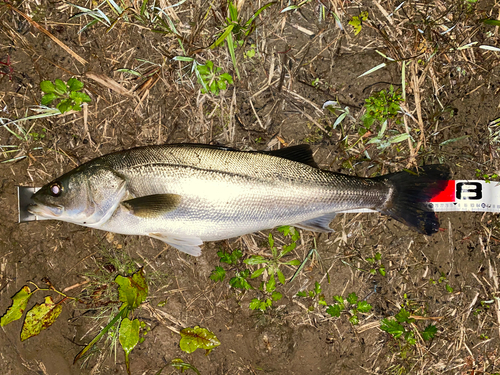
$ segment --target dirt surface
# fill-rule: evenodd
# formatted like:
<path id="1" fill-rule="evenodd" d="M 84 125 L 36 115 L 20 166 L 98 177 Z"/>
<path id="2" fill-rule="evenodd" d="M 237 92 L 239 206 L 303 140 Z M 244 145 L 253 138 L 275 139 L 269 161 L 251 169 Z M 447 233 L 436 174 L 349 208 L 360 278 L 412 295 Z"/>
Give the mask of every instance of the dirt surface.
<path id="1" fill-rule="evenodd" d="M 328 235 L 304 231 L 290 258 L 304 260 L 316 241 L 318 253 L 294 281 L 279 287 L 283 297 L 265 312 L 248 309 L 252 298 L 262 297 L 257 280 L 249 281 L 257 290 L 241 291 L 209 278 L 215 267 L 222 265 L 216 251 L 241 249 L 245 255 L 270 255 L 267 232 L 204 245 L 201 258 L 193 258 L 150 238 L 118 235 L 51 220 L 17 224 L 17 185 L 39 186 L 97 156 L 135 146 L 181 142 L 221 144 L 246 150 L 264 150 L 309 142 L 320 168 L 366 177 L 398 171 L 411 166 L 436 163 L 449 164 L 455 179 L 483 179 L 499 171 L 497 138 L 491 122 L 500 117 L 498 51 L 479 49 L 478 45 L 498 46 L 497 30 L 479 20 L 499 15 L 496 2 L 418 2 L 401 5 L 393 2 L 311 2 L 294 12 L 279 13 L 289 4 L 276 4 L 259 15 L 255 31 L 245 38 L 236 55 L 241 76 L 238 80 L 226 46 L 210 49 L 227 16 L 227 3 L 187 2 L 166 11 L 181 35 L 153 33 L 151 23 L 141 23 L 133 14 L 141 5 L 126 3 L 130 10 L 109 30 L 102 22 L 78 33 L 91 17 L 69 18 L 79 11 L 67 2 L 2 3 L 0 18 L 0 115 L 4 122 L 36 114 L 31 109 L 41 101 L 40 81 L 78 77 L 92 101 L 83 111 L 13 124 L 0 128 L 0 148 L 4 153 L 0 169 L 0 197 L 3 216 L 0 228 L 0 315 L 11 305 L 11 296 L 30 282 L 47 289 L 46 281 L 80 302 L 65 301 L 57 322 L 37 336 L 20 342 L 21 318 L 0 330 L 0 373 L 5 374 L 126 374 L 125 361 L 121 346 L 110 346 L 112 335 L 105 335 L 88 357 L 73 364 L 74 358 L 106 324 L 119 305 L 113 280 L 118 274 L 129 275 L 144 266 L 150 289 L 146 304 L 133 313 L 151 329 L 131 354 L 131 374 L 154 374 L 167 364 L 162 373 L 179 373 L 169 363 L 177 357 L 197 368 L 201 374 L 492 374 L 500 371 L 500 296 L 498 286 L 500 224 L 497 214 L 463 213 L 439 213 L 441 230 L 431 237 L 416 233 L 400 223 L 378 214 L 339 214 L 331 225 L 335 232 Z M 415 142 L 400 142 L 382 150 L 367 142 L 381 129 L 378 123 L 362 138 L 359 131 L 366 98 L 383 89 L 401 89 L 403 63 L 405 67 L 406 114 L 388 124 L 393 134 L 405 133 L 405 123 Z M 334 318 L 314 299 L 297 297 L 297 291 L 313 290 L 318 281 L 327 304 L 333 304 L 333 296 L 354 293 L 373 306 L 371 312 L 359 314 L 359 325 L 350 324 L 348 311 Z M 172 60 L 176 56 L 189 56 L 204 64 L 209 59 L 235 79 L 220 95 L 203 94 L 188 62 Z M 179 348 L 180 329 L 197 326 L 208 328 L 222 343 L 207 356 L 202 349 L 188 355 Z M 408 328 L 416 333 L 414 346 L 379 329 L 381 320 L 397 314 L 403 307 L 417 319 Z M 353 115 L 333 129 L 338 116 L 321 107 L 328 100 L 336 100 Z M 82 64 L 26 19 L 25 14 L 88 63 Z M 348 21 L 366 10 L 370 14 L 357 37 Z M 239 1 L 241 19 L 247 20 L 262 4 Z M 62 298 L 55 292 L 39 291 L 29 300 L 28 309 L 51 294 L 57 302 Z M 418 336 L 430 322 L 438 328 L 435 337 L 427 342 Z M 382 254 L 373 275 L 369 270 L 376 253 Z M 365 76 L 359 76 L 385 61 L 388 65 Z M 279 246 L 290 241 L 274 230 Z M 100 7 L 110 17 L 116 17 L 107 3 Z M 284 267 L 285 278 L 291 278 L 296 268 Z M 95 8 L 97 4 L 76 2 L 82 7 Z M 460 46 L 475 42 L 472 48 L 455 50 Z M 333 13 L 338 15 L 344 30 L 340 30 Z M 395 59 L 392 63 L 376 51 Z M 139 76 L 119 70 L 135 70 Z M 328 16 L 319 20 L 323 8 Z M 377 270 L 383 264 L 385 277 Z M 166 10 L 168 2 L 158 4 Z"/>

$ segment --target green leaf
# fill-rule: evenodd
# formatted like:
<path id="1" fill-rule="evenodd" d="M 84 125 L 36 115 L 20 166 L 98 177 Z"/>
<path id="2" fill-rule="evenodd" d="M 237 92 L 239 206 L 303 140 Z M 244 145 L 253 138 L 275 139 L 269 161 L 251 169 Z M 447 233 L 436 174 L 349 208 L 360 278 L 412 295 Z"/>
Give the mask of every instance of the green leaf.
<path id="1" fill-rule="evenodd" d="M 321 294 L 322 290 L 320 283 L 316 281 L 315 283 L 314 292 L 317 295 Z"/>
<path id="2" fill-rule="evenodd" d="M 308 295 L 307 291 L 299 291 L 297 294 L 298 297 L 302 297 L 306 298 Z"/>
<path id="3" fill-rule="evenodd" d="M 495 19 L 487 19 L 482 21 L 486 25 L 496 26 L 500 26 L 500 21 Z"/>
<path id="4" fill-rule="evenodd" d="M 246 279 L 249 275 L 249 270 L 246 270 L 242 272 L 236 271 L 236 276 L 230 279 L 229 283 L 231 287 L 240 289 L 247 290 L 253 289 L 251 285 L 246 281 Z"/>
<path id="5" fill-rule="evenodd" d="M 55 88 L 54 84 L 50 81 L 49 80 L 45 80 L 40 83 L 40 87 L 43 93 L 50 94 L 55 92 Z"/>
<path id="6" fill-rule="evenodd" d="M 279 282 L 284 285 L 286 281 L 285 277 L 282 272 L 278 269 L 276 271 L 278 278 Z"/>
<path id="7" fill-rule="evenodd" d="M 257 277 L 261 276 L 266 269 L 265 267 L 258 269 L 251 274 L 251 279 L 257 278 Z"/>
<path id="8" fill-rule="evenodd" d="M 226 275 L 226 270 L 223 268 L 219 266 L 216 266 L 214 270 L 212 272 L 210 276 L 210 279 L 216 282 L 221 281 L 223 281 Z"/>
<path id="9" fill-rule="evenodd" d="M 126 307 L 131 310 L 136 308 L 147 298 L 148 294 L 148 286 L 145 278 L 143 272 L 142 268 L 130 277 L 125 277 L 118 275 L 115 279 L 115 281 L 119 286 L 118 290 L 119 294 L 119 299 L 125 304 L 121 308 Z"/>
<path id="10" fill-rule="evenodd" d="M 270 234 L 269 232 L 268 240 L 269 246 L 272 248 L 274 245 L 274 239 L 271 232 Z"/>
<path id="11" fill-rule="evenodd" d="M 224 31 L 221 35 L 214 43 L 212 48 L 215 47 L 216 47 L 223 43 L 224 41 L 230 34 L 235 25 L 233 24 L 231 24 L 226 27 Z"/>
<path id="12" fill-rule="evenodd" d="M 127 370 L 130 375 L 129 354 L 135 347 L 139 342 L 140 323 L 138 319 L 131 320 L 126 318 L 121 321 L 119 332 L 119 340 L 122 347 L 125 353 L 125 361 Z"/>
<path id="13" fill-rule="evenodd" d="M 44 95 L 41 100 L 41 104 L 46 106 L 50 105 L 51 102 L 56 99 L 60 97 L 54 93 L 50 93 L 45 95 Z"/>
<path id="14" fill-rule="evenodd" d="M 63 99 L 59 104 L 58 103 L 56 107 L 61 113 L 61 114 L 69 111 L 72 109 L 73 105 L 71 101 L 71 99 Z"/>
<path id="15" fill-rule="evenodd" d="M 68 89 L 67 85 L 60 79 L 56 79 L 55 82 L 55 92 L 59 94 L 60 95 L 67 93 Z"/>
<path id="16" fill-rule="evenodd" d="M 252 310 L 260 309 L 261 302 L 260 299 L 256 298 L 255 298 L 250 302 L 249 307 Z"/>
<path id="17" fill-rule="evenodd" d="M 260 13 L 269 7 L 277 3 L 275 2 L 271 2 L 267 4 L 266 4 L 257 10 L 251 18 L 245 23 L 245 27 L 247 27 L 257 18 Z"/>
<path id="18" fill-rule="evenodd" d="M 445 287 L 448 293 L 453 293 L 454 289 L 447 283 Z"/>
<path id="19" fill-rule="evenodd" d="M 282 299 L 282 294 L 278 292 L 276 292 L 276 291 L 272 293 L 272 299 L 273 301 L 277 301 Z"/>
<path id="20" fill-rule="evenodd" d="M 300 260 L 297 259 L 287 262 L 282 263 L 284 264 L 293 266 L 297 266 L 301 264 Z"/>
<path id="21" fill-rule="evenodd" d="M 356 313 L 355 315 L 353 315 L 349 318 L 349 322 L 353 325 L 358 325 L 359 323 L 359 318 Z"/>
<path id="22" fill-rule="evenodd" d="M 220 75 L 220 78 L 226 81 L 230 84 L 233 84 L 234 83 L 233 79 L 231 75 L 227 73 L 224 73 Z"/>
<path id="23" fill-rule="evenodd" d="M 382 276 L 386 276 L 386 271 L 384 266 L 382 264 L 379 268 L 379 272 Z"/>
<path id="24" fill-rule="evenodd" d="M 344 298 L 342 296 L 338 295 L 334 295 L 333 298 L 336 301 L 343 306 L 344 306 Z"/>
<path id="25" fill-rule="evenodd" d="M 426 341 L 432 340 L 437 332 L 437 328 L 435 325 L 429 324 L 425 329 L 425 330 L 421 332 L 422 338 Z"/>
<path id="26" fill-rule="evenodd" d="M 274 291 L 276 288 L 276 281 L 274 275 L 275 274 L 271 274 L 269 279 L 267 283 L 266 284 L 266 291 L 270 293 Z"/>
<path id="27" fill-rule="evenodd" d="M 220 345 L 220 342 L 214 334 L 210 331 L 205 328 L 200 328 L 198 325 L 193 328 L 186 328 L 180 331 L 181 337 L 180 344 L 180 348 L 188 354 L 193 352 L 197 349 L 205 349 L 207 354 L 216 347 Z"/>
<path id="28" fill-rule="evenodd" d="M 405 331 L 404 327 L 396 321 L 395 320 L 387 319 L 382 319 L 380 326 L 380 329 L 390 334 L 395 338 L 397 338 L 401 336 Z"/>
<path id="29" fill-rule="evenodd" d="M 44 304 L 36 304 L 27 314 L 25 318 L 21 333 L 21 342 L 29 338 L 38 335 L 43 330 L 51 326 L 62 311 L 62 305 L 54 303 L 52 297 L 46 296 Z"/>
<path id="30" fill-rule="evenodd" d="M 404 322 L 410 323 L 414 321 L 414 319 L 409 318 L 411 314 L 403 308 L 395 315 L 396 320 L 401 323 L 406 323 Z"/>
<path id="31" fill-rule="evenodd" d="M 348 295 L 347 300 L 351 305 L 356 304 L 358 300 L 358 296 L 353 292 Z"/>
<path id="32" fill-rule="evenodd" d="M 67 84 L 70 92 L 71 91 L 78 91 L 82 89 L 83 89 L 84 85 L 82 82 L 75 78 L 70 78 L 67 82 Z"/>
<path id="33" fill-rule="evenodd" d="M 238 260 L 242 257 L 243 253 L 239 249 L 235 249 L 232 253 L 228 253 L 221 251 L 217 252 L 217 254 L 220 258 L 220 262 L 225 263 L 232 265 L 238 263 Z"/>
<path id="34" fill-rule="evenodd" d="M 365 301 L 360 301 L 357 306 L 357 310 L 362 313 L 368 313 L 372 308 L 372 306 L 368 303 Z"/>
<path id="35" fill-rule="evenodd" d="M 269 261 L 269 260 L 259 255 L 255 255 L 243 261 L 246 264 L 251 265 L 255 265 L 259 264 L 268 263 Z"/>
<path id="36" fill-rule="evenodd" d="M 333 317 L 340 317 L 343 308 L 340 304 L 336 304 L 334 305 L 329 305 L 327 309 L 326 310 L 327 313 Z"/>
<path id="37" fill-rule="evenodd" d="M 77 103 L 79 104 L 83 102 L 91 102 L 91 101 L 90 97 L 86 94 L 82 92 L 78 92 L 72 91 L 69 96 L 72 99 Z"/>
<path id="38" fill-rule="evenodd" d="M 197 69 L 200 74 L 208 76 L 210 73 L 210 69 L 205 65 L 199 65 L 198 64 Z"/>
<path id="39" fill-rule="evenodd" d="M 1 317 L 0 322 L 0 326 L 2 327 L 12 322 L 21 318 L 26 308 L 28 302 L 32 294 L 33 294 L 28 286 L 23 286 L 13 297 L 11 297 L 12 301 L 12 305 L 8 309 L 5 314 Z"/>

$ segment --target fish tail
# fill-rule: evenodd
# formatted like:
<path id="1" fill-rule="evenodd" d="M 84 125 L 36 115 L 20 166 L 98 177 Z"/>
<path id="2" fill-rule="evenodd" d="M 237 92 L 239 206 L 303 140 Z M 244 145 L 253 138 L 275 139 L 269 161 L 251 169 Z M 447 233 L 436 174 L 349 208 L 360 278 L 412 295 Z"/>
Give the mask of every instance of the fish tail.
<path id="1" fill-rule="evenodd" d="M 383 208 L 379 209 L 380 212 L 389 216 L 409 226 L 414 228 L 419 232 L 427 235 L 431 235 L 439 230 L 439 221 L 435 213 L 423 204 L 423 202 L 429 202 L 435 196 L 444 190 L 450 177 L 450 171 L 448 167 L 444 165 L 427 165 L 429 166 L 419 167 L 418 171 L 404 171 L 375 178 L 393 187 L 392 194 Z"/>

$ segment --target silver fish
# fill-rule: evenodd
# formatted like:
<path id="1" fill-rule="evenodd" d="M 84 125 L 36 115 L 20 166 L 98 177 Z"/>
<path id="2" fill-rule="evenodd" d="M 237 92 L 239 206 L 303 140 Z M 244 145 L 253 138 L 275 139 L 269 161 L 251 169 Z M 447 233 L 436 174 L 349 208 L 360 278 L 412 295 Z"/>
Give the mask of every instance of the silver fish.
<path id="1" fill-rule="evenodd" d="M 91 160 L 42 187 L 32 198 L 34 203 L 27 209 L 33 214 L 46 219 L 54 219 L 117 233 L 132 235 L 146 235 L 160 240 L 186 253 L 196 256 L 201 254 L 200 245 L 205 241 L 221 240 L 283 225 L 290 225 L 314 231 L 331 232 L 329 225 L 337 212 L 362 208 L 373 209 L 390 216 L 429 236 L 440 228 L 434 212 L 428 212 L 422 203 L 443 190 L 449 177 L 448 167 L 435 165 L 420 168 L 419 173 L 405 171 L 374 178 L 362 178 L 335 173 L 317 168 L 309 145 L 301 145 L 270 152 L 244 152 L 229 148 L 194 144 L 176 144 L 141 147 L 114 153 Z"/>

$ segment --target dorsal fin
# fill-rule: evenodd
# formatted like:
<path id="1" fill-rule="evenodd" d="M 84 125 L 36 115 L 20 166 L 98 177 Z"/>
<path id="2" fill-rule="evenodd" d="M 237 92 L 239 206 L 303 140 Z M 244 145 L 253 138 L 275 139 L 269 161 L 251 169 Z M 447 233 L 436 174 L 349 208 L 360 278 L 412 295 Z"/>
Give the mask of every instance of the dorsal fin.
<path id="1" fill-rule="evenodd" d="M 277 150 L 269 151 L 263 151 L 262 153 L 302 163 L 318 169 L 318 166 L 314 160 L 312 152 L 310 145 L 302 144 L 281 149 Z"/>

